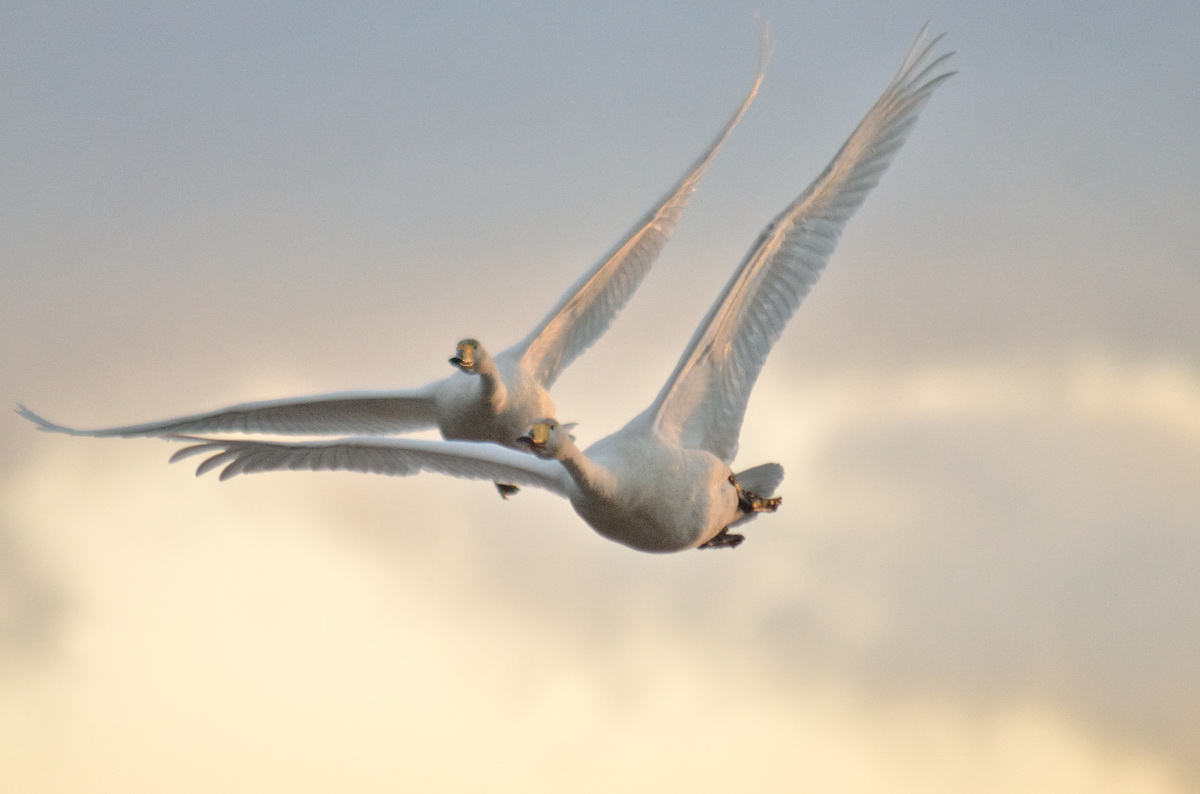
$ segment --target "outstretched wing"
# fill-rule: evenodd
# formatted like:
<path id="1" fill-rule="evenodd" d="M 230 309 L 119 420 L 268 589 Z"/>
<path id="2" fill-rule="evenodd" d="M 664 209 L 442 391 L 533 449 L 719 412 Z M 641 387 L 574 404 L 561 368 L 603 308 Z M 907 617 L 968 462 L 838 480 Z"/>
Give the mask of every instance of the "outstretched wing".
<path id="1" fill-rule="evenodd" d="M 523 367 L 549 389 L 560 372 L 598 339 L 628 302 L 664 247 L 710 162 L 747 110 L 759 89 L 769 57 L 769 36 L 765 27 L 760 25 L 759 62 L 755 80 L 741 105 L 709 148 L 666 196 L 642 218 L 622 241 L 567 291 L 553 311 L 524 340 L 500 354 L 520 359 Z"/>
<path id="2" fill-rule="evenodd" d="M 845 225 L 883 174 L 915 123 L 919 113 L 937 86 L 954 74 L 942 68 L 952 53 L 933 55 L 940 36 L 926 45 L 923 28 L 893 80 L 820 176 L 764 230 L 702 322 L 671 377 L 641 420 L 649 419 L 661 434 L 687 447 L 704 449 L 731 463 L 736 455 L 740 430 L 749 396 L 768 354 L 797 307 L 821 274 Z"/>
<path id="3" fill-rule="evenodd" d="M 435 383 L 419 389 L 393 392 L 347 392 L 240 404 L 215 411 L 142 424 L 90 430 L 69 428 L 46 420 L 22 405 L 17 407 L 17 413 L 38 425 L 42 430 L 79 436 L 112 437 L 160 436 L 172 434 L 228 432 L 307 435 L 338 434 L 384 434 L 414 431 L 436 426 L 436 416 L 433 395 Z"/>
<path id="4" fill-rule="evenodd" d="M 423 471 L 461 478 L 496 481 L 541 488 L 565 496 L 569 494 L 570 477 L 558 461 L 545 460 L 497 445 L 455 441 L 359 437 L 328 441 L 290 442 L 205 438 L 180 435 L 169 438 L 197 442 L 178 451 L 169 459 L 172 463 L 196 455 L 207 455 L 196 471 L 198 476 L 221 466 L 221 481 L 240 474 L 285 470 L 337 470 L 410 477 Z"/>

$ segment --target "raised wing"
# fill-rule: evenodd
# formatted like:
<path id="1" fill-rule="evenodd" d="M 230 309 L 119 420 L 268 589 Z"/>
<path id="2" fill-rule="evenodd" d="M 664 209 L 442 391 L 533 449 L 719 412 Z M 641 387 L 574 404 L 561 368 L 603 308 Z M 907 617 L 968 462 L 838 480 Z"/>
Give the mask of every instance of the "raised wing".
<path id="1" fill-rule="evenodd" d="M 272 442 L 236 439 L 216 439 L 175 435 L 171 438 L 198 442 L 178 451 L 169 459 L 172 463 L 196 455 L 208 455 L 197 469 L 197 476 L 222 466 L 221 481 L 240 474 L 285 470 L 337 470 L 409 477 L 424 471 L 461 478 L 496 481 L 541 488 L 564 496 L 568 496 L 571 480 L 566 471 L 557 461 L 545 460 L 497 445 L 467 442 L 414 439 L 356 437 L 329 441 L 297 442 Z"/>
<path id="2" fill-rule="evenodd" d="M 185 433 L 203 433 L 226 432 L 309 435 L 362 433 L 367 434 L 401 433 L 429 428 L 437 425 L 433 394 L 436 383 L 419 389 L 394 392 L 347 392 L 241 404 L 211 412 L 134 425 L 90 430 L 69 428 L 46 420 L 22 405 L 17 407 L 17 413 L 38 425 L 42 430 L 78 436 L 111 437 L 161 436 Z"/>
<path id="3" fill-rule="evenodd" d="M 954 73 L 942 69 L 951 54 L 933 55 L 940 36 L 926 45 L 923 28 L 893 80 L 820 176 L 764 230 L 707 315 L 660 394 L 640 420 L 649 419 L 660 433 L 686 447 L 705 449 L 730 463 L 736 455 L 740 430 L 749 396 L 768 354 L 797 307 L 821 274 L 845 225 L 889 165 L 934 89 Z"/>
<path id="4" fill-rule="evenodd" d="M 598 339 L 628 302 L 664 247 L 710 162 L 747 110 L 759 89 L 770 53 L 769 35 L 765 26 L 759 25 L 759 64 L 753 84 L 741 105 L 709 148 L 666 196 L 640 220 L 624 239 L 567 291 L 553 311 L 524 340 L 500 354 L 520 358 L 523 367 L 549 389 L 560 372 Z"/>

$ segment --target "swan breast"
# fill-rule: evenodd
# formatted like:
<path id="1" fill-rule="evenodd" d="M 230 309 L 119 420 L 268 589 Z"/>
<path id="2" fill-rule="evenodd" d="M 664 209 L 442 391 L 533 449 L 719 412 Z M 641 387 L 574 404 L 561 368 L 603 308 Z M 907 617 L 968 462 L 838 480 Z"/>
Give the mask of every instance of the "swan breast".
<path id="1" fill-rule="evenodd" d="M 666 553 L 694 548 L 705 542 L 738 517 L 737 493 L 729 479 L 731 472 L 723 462 L 705 451 L 678 448 L 650 439 L 628 439 L 623 444 L 619 434 L 595 445 L 587 450 L 588 458 L 610 474 L 603 493 L 584 488 L 571 499 L 575 510 L 597 533 L 611 540 L 641 551 Z"/>

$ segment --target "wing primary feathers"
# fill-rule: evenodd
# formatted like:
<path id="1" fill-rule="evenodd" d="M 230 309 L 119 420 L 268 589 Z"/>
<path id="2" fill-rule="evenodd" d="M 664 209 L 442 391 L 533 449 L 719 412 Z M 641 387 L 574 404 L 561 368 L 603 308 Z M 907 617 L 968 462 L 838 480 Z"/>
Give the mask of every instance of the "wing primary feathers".
<path id="1" fill-rule="evenodd" d="M 239 475 L 281 470 L 349 471 L 397 476 L 411 476 L 423 471 L 470 479 L 500 481 L 542 488 L 566 496 L 571 489 L 570 478 L 563 467 L 555 461 L 546 461 L 515 450 L 484 443 L 397 438 L 355 437 L 326 441 L 283 442 L 174 435 L 169 439 L 193 443 L 172 454 L 171 461 L 176 462 L 197 455 L 205 456 L 195 471 L 198 476 L 220 468 L 219 480 L 223 481 Z"/>
<path id="2" fill-rule="evenodd" d="M 175 463 L 185 459 L 199 454 L 203 454 L 213 448 L 209 442 L 204 442 L 193 444 L 176 451 L 169 459 L 168 463 Z"/>
<path id="3" fill-rule="evenodd" d="M 666 244 L 708 166 L 748 109 L 760 87 L 771 52 L 769 29 L 760 22 L 758 26 L 759 44 L 757 71 L 752 86 L 739 107 L 713 142 L 665 197 L 641 219 L 619 244 L 571 287 L 547 317 L 522 341 L 499 355 L 519 358 L 522 366 L 547 388 L 554 383 L 559 373 L 601 336 L 630 299 Z"/>
<path id="4" fill-rule="evenodd" d="M 201 476 L 206 473 L 221 465 L 225 462 L 236 458 L 237 452 L 227 450 L 218 452 L 205 460 L 198 465 L 196 472 L 196 476 Z"/>
<path id="5" fill-rule="evenodd" d="M 379 434 L 409 432 L 433 427 L 436 423 L 436 409 L 433 398 L 436 383 L 416 389 L 390 392 L 344 392 L 239 404 L 209 412 L 142 424 L 96 429 L 75 429 L 49 421 L 22 405 L 17 406 L 16 413 L 37 425 L 40 430 L 78 436 L 101 437 L 166 437 L 189 433 L 223 433 L 319 435 L 353 433 Z"/>
<path id="6" fill-rule="evenodd" d="M 952 52 L 930 58 L 942 36 L 925 43 L 926 27 L 922 29 L 887 88 L 815 181 L 766 227 L 715 302 L 658 397 L 638 421 L 649 419 L 659 432 L 685 446 L 704 449 L 731 463 L 736 454 L 738 437 L 750 393 L 769 352 L 782 333 L 783 328 L 821 274 L 846 223 L 883 175 L 933 91 L 955 72 L 941 72 Z"/>

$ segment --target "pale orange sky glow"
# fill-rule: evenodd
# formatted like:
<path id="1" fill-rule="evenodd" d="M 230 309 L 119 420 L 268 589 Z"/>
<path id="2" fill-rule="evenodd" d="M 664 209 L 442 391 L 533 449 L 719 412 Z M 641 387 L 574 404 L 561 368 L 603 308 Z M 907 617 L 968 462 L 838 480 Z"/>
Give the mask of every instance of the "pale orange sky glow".
<path id="1" fill-rule="evenodd" d="M 1196 130 L 1200 130 L 1200 12 L 1178 4 L 981 8 L 973 3 L 749 4 L 737 2 L 576 8 L 528 3 L 398 10 L 386 6 L 54 4 L 0 13 L 0 400 L 79 427 L 148 421 L 250 400 L 349 389 L 400 389 L 442 377 L 459 338 L 510 345 L 670 186 L 719 129 L 754 74 L 754 10 L 773 26 L 776 50 L 758 99 L 713 164 L 660 261 L 609 333 L 558 380 L 554 399 L 584 445 L 611 432 L 650 402 L 712 299 L 762 227 L 816 175 L 884 87 L 922 23 L 945 32 L 960 74 L 940 89 L 770 357 L 748 410 L 736 469 L 776 460 L 786 467 L 781 510 L 752 524 L 740 549 L 643 556 L 596 536 L 559 497 L 527 490 L 505 503 L 486 482 L 283 472 L 221 482 L 167 462 L 173 443 L 44 435 L 14 414 L 0 422 L 0 789 L 23 792 L 400 791 L 1092 792 L 1177 794 L 1200 784 L 1200 338 Z"/>

